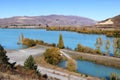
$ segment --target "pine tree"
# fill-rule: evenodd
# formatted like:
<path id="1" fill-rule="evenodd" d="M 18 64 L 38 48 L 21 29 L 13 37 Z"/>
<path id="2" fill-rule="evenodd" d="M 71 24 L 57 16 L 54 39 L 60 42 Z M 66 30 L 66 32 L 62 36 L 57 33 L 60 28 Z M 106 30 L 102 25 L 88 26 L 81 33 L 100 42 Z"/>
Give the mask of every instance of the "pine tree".
<path id="1" fill-rule="evenodd" d="M 62 34 L 60 34 L 59 39 L 58 46 L 61 50 L 62 49 L 64 48 L 64 44 L 62 36 Z"/>
<path id="2" fill-rule="evenodd" d="M 24 64 L 24 67 L 27 69 L 37 70 L 37 65 L 36 67 L 34 59 L 31 54 L 28 58 L 28 60 L 27 58 Z"/>
<path id="3" fill-rule="evenodd" d="M 2 46 L 0 44 L 0 64 L 8 64 L 9 62 L 8 63 L 9 58 L 6 56 L 6 52 Z"/>

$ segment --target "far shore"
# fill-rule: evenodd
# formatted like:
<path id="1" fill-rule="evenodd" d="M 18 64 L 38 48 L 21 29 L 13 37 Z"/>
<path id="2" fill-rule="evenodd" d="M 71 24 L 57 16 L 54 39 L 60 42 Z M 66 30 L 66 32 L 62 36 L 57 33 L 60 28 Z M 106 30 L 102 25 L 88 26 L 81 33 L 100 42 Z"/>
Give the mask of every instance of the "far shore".
<path id="1" fill-rule="evenodd" d="M 25 28 L 25 26 L 23 27 L 10 27 L 4 28 L 4 27 L 0 29 L 46 29 L 48 31 L 67 31 L 80 33 L 85 34 L 103 34 L 107 36 L 108 37 L 120 37 L 119 34 L 120 36 L 120 28 L 114 27 L 116 26 L 112 27 L 106 27 L 104 26 L 100 27 L 96 27 L 96 25 L 92 26 L 49 26 L 45 27 L 47 26 L 42 27 L 34 28 L 36 27 L 32 28 L 28 28 L 30 27 Z"/>

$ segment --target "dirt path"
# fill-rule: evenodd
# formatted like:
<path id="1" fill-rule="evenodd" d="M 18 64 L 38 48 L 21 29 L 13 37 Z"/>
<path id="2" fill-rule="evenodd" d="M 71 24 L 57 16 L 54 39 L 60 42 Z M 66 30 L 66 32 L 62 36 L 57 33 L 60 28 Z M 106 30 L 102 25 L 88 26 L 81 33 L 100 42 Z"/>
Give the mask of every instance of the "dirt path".
<path id="1" fill-rule="evenodd" d="M 67 58 L 70 59 L 72 58 L 67 54 L 61 50 L 60 52 Z"/>

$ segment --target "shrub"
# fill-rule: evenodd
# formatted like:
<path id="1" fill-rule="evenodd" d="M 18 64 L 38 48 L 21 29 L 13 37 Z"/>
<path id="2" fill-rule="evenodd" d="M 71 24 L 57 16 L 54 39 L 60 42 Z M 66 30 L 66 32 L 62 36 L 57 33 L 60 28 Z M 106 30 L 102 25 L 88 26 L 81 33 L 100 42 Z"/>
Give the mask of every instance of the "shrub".
<path id="1" fill-rule="evenodd" d="M 68 59 L 67 64 L 67 69 L 70 71 L 76 71 L 77 67 L 76 61 L 72 59 Z"/>
<path id="2" fill-rule="evenodd" d="M 83 46 L 80 44 L 78 44 L 76 49 L 75 50 L 79 52 L 89 53 L 94 54 L 102 54 L 99 50 L 95 50 L 91 48 Z"/>
<path id="3" fill-rule="evenodd" d="M 45 54 L 44 52 L 44 57 L 45 61 L 51 64 L 55 65 L 59 63 L 62 59 L 62 57 L 59 49 L 57 48 L 52 48 L 54 47 L 51 48 L 46 50 Z"/>
<path id="4" fill-rule="evenodd" d="M 111 73 L 110 78 L 110 80 L 117 80 L 117 74 L 115 73 Z"/>
<path id="5" fill-rule="evenodd" d="M 34 40 L 26 38 L 25 37 L 22 43 L 23 44 L 29 47 L 35 46 L 36 44 Z"/>

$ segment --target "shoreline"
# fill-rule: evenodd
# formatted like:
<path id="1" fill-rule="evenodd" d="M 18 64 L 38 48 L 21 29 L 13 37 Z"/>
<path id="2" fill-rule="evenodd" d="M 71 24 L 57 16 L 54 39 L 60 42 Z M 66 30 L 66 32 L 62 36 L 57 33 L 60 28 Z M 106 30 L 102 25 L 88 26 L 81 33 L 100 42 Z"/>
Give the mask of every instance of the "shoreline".
<path id="1" fill-rule="evenodd" d="M 10 58 L 9 62 L 12 62 L 10 63 L 15 62 L 16 62 L 16 65 L 23 65 L 26 59 L 27 59 L 29 55 L 31 55 L 35 57 L 39 55 L 42 55 L 48 47 L 47 46 L 43 46 L 39 45 L 41 46 L 30 47 L 32 48 L 22 50 L 14 51 L 14 53 L 7 53 L 8 58 Z M 41 66 L 38 66 L 38 70 L 42 73 L 40 74 L 46 74 L 51 77 L 55 77 L 61 80 L 68 80 L 68 78 L 69 74 L 65 73 L 64 72 L 53 69 L 46 68 Z M 81 77 L 73 74 L 73 75 L 70 76 L 71 80 L 88 80 L 84 77 Z M 93 79 L 91 80 L 95 80 L 97 79 Z M 63 75 L 66 74 L 66 76 Z M 98 80 L 100 80 L 99 78 Z"/>
<path id="2" fill-rule="evenodd" d="M 111 64 L 114 64 L 119 66 L 120 68 L 120 65 L 117 64 L 120 64 L 120 59 L 118 58 L 110 57 L 106 56 L 94 55 L 91 54 L 78 52 L 70 50 L 65 49 L 61 49 L 61 51 L 65 52 L 65 54 L 67 54 L 71 57 L 75 59 L 75 57 L 81 59 L 86 60 L 91 62 L 95 62 L 95 63 L 105 65 L 103 63 L 112 63 L 108 65 L 106 65 L 104 66 L 108 66 L 112 67 Z M 18 65 L 19 64 L 22 64 L 23 66 L 23 63 L 25 60 L 29 55 L 33 55 L 34 57 L 38 57 L 38 56 L 43 54 L 44 51 L 48 48 L 50 48 L 48 46 L 38 45 L 37 46 L 31 47 L 29 48 L 16 51 L 13 51 L 13 53 L 11 52 L 7 53 L 7 55 L 10 59 L 11 63 L 12 62 L 16 61 Z M 117 68 L 115 66 L 112 68 Z M 18 56 L 20 57 L 17 57 Z"/>
<path id="3" fill-rule="evenodd" d="M 51 27 L 37 28 L 0 28 L 3 29 L 38 29 L 36 30 L 45 29 L 47 31 L 66 31 L 79 33 L 84 34 L 97 34 L 102 35 L 100 34 L 105 35 L 108 37 L 120 37 L 119 34 L 120 36 L 120 28 L 117 29 L 113 28 L 98 28 L 94 26 L 87 27 L 89 26 L 75 27 L 74 26 L 72 27 L 67 26 L 69 27 L 61 27 L 57 26 L 55 27 L 49 26 Z"/>
<path id="4" fill-rule="evenodd" d="M 112 57 L 108 56 L 96 55 L 90 54 L 88 53 L 78 52 L 70 50 L 63 49 L 62 51 L 63 51 L 72 57 L 72 58 L 80 60 L 84 60 L 96 63 L 97 64 L 98 64 L 111 67 L 120 69 L 120 64 L 119 66 L 120 62 L 120 58 Z"/>
<path id="5" fill-rule="evenodd" d="M 75 59 L 79 59 L 77 60 L 81 59 L 79 60 L 84 60 L 96 63 L 97 64 L 98 64 L 111 67 L 120 69 L 120 64 L 119 66 L 120 62 L 120 58 L 113 57 L 100 55 L 96 55 L 88 53 L 78 52 L 73 50 L 63 49 L 61 51 L 66 53 L 71 57 Z M 18 52 L 22 52 L 23 50 L 23 53 L 25 49 L 27 51 L 28 50 L 37 49 L 41 47 L 41 49 L 45 50 L 51 47 L 49 46 L 39 45 L 35 45 L 37 46 L 29 47 L 24 49 L 14 50 L 7 50 L 6 49 L 7 53 L 13 54 L 11 53 Z M 35 56 L 37 56 L 36 54 Z"/>

